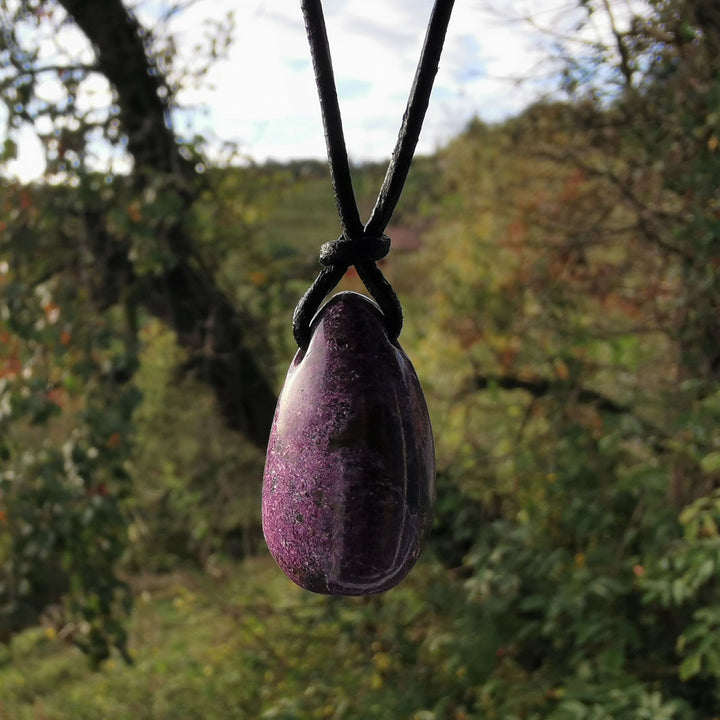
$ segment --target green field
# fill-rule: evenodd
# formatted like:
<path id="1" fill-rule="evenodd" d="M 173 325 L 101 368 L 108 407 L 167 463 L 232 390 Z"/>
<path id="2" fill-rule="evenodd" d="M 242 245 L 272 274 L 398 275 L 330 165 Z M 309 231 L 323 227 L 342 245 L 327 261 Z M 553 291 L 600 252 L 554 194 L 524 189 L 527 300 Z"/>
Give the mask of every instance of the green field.
<path id="1" fill-rule="evenodd" d="M 447 645 L 453 633 L 453 608 L 444 604 L 450 594 L 429 560 L 421 565 L 405 584 L 384 597 L 372 599 L 341 599 L 310 595 L 290 583 L 267 556 L 217 569 L 214 577 L 194 571 L 132 578 L 137 603 L 130 625 L 130 653 L 135 665 L 129 666 L 115 655 L 97 671 L 91 671 L 83 655 L 48 628 L 33 628 L 15 637 L 10 648 L 4 649 L 0 666 L 0 719 L 7 720 L 183 720 L 213 718 L 402 718 L 467 717 L 461 712 L 463 694 L 472 693 L 471 677 L 477 675 L 477 668 L 467 668 Z"/>

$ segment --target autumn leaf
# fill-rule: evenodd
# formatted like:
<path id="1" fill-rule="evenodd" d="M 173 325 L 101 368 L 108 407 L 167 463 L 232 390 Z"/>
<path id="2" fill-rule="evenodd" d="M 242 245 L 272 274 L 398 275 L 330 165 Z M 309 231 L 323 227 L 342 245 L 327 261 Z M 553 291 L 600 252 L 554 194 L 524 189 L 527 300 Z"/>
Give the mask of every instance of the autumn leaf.
<path id="1" fill-rule="evenodd" d="M 111 449 L 117 449 L 121 444 L 122 440 L 122 436 L 117 431 L 111 434 L 106 443 L 107 447 Z"/>

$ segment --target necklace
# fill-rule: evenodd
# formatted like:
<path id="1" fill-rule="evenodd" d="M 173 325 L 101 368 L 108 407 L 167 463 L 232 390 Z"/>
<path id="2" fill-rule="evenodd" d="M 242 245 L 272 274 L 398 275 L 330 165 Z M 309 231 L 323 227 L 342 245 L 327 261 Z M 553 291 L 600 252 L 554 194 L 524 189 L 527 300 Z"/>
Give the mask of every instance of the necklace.
<path id="1" fill-rule="evenodd" d="M 414 565 L 431 522 L 435 488 L 434 444 L 427 406 L 413 366 L 397 341 L 402 327 L 402 309 L 395 292 L 376 264 L 390 250 L 390 239 L 384 234 L 404 185 L 421 130 L 452 9 L 453 0 L 435 2 L 398 139 L 370 219 L 362 224 L 354 195 L 321 0 L 301 0 L 322 113 L 331 176 L 342 232 L 339 239 L 323 244 L 320 253 L 321 271 L 294 311 L 293 332 L 299 348 L 291 364 L 278 401 L 269 441 L 263 484 L 262 514 L 264 534 L 271 554 L 288 577 L 302 587 L 313 592 L 342 595 L 364 595 L 386 591 L 400 582 Z M 342 292 L 319 306 L 353 264 L 374 301 L 359 293 Z"/>

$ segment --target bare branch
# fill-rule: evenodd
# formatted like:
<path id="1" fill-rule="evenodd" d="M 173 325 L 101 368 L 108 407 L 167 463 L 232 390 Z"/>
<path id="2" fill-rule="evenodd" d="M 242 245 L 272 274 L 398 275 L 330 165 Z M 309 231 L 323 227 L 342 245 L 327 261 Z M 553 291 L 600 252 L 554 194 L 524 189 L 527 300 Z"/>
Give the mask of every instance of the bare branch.
<path id="1" fill-rule="evenodd" d="M 670 254 L 677 255 L 687 262 L 692 262 L 694 258 L 691 252 L 668 242 L 664 239 L 658 226 L 661 222 L 670 220 L 676 222 L 681 219 L 676 215 L 661 209 L 650 210 L 637 195 L 627 182 L 622 179 L 619 175 L 608 168 L 599 168 L 585 161 L 576 153 L 570 150 L 565 150 L 560 153 L 545 150 L 538 152 L 539 156 L 558 162 L 571 162 L 590 176 L 602 179 L 609 182 L 621 191 L 622 195 L 628 202 L 636 214 L 639 228 L 646 239 Z"/>
<path id="2" fill-rule="evenodd" d="M 617 26 L 615 19 L 609 0 L 603 0 L 603 5 L 607 14 L 611 29 L 616 42 L 617 47 L 620 60 L 620 69 L 625 81 L 625 83 L 628 88 L 632 87 L 634 70 L 631 63 L 629 50 L 625 42 L 624 36 Z"/>
<path id="3" fill-rule="evenodd" d="M 602 413 L 613 415 L 625 415 L 631 417 L 640 425 L 647 436 L 652 450 L 659 453 L 668 451 L 666 444 L 671 439 L 665 431 L 638 415 L 636 410 L 630 406 L 620 403 L 597 391 L 577 386 L 570 381 L 552 380 L 543 378 L 527 379 L 505 375 L 487 376 L 477 375 L 472 380 L 474 390 L 486 390 L 495 386 L 507 391 L 518 390 L 525 391 L 535 398 L 554 396 L 567 398 L 571 401 L 594 406 Z"/>

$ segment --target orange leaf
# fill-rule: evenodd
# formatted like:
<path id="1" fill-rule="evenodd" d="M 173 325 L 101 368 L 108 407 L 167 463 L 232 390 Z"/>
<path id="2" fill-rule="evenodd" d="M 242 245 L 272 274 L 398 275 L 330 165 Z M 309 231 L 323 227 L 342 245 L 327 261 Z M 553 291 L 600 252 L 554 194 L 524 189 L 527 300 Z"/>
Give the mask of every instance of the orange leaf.
<path id="1" fill-rule="evenodd" d="M 250 281 L 256 286 L 261 286 L 266 283 L 267 279 L 267 273 L 260 271 L 255 271 L 250 274 Z"/>
<path id="2" fill-rule="evenodd" d="M 52 388 L 47 392 L 46 396 L 48 401 L 51 402 L 60 407 L 64 406 L 65 398 L 65 393 L 63 388 Z"/>
<path id="3" fill-rule="evenodd" d="M 569 370 L 565 362 L 557 358 L 554 363 L 555 371 L 558 378 L 562 380 L 566 380 L 569 375 Z"/>
<path id="4" fill-rule="evenodd" d="M 115 449 L 121 444 L 122 438 L 119 432 L 114 432 L 108 439 L 106 444 L 108 448 Z"/>
<path id="5" fill-rule="evenodd" d="M 127 208 L 127 213 L 132 222 L 138 223 L 141 219 L 141 212 L 140 207 L 138 203 L 131 203 Z"/>

